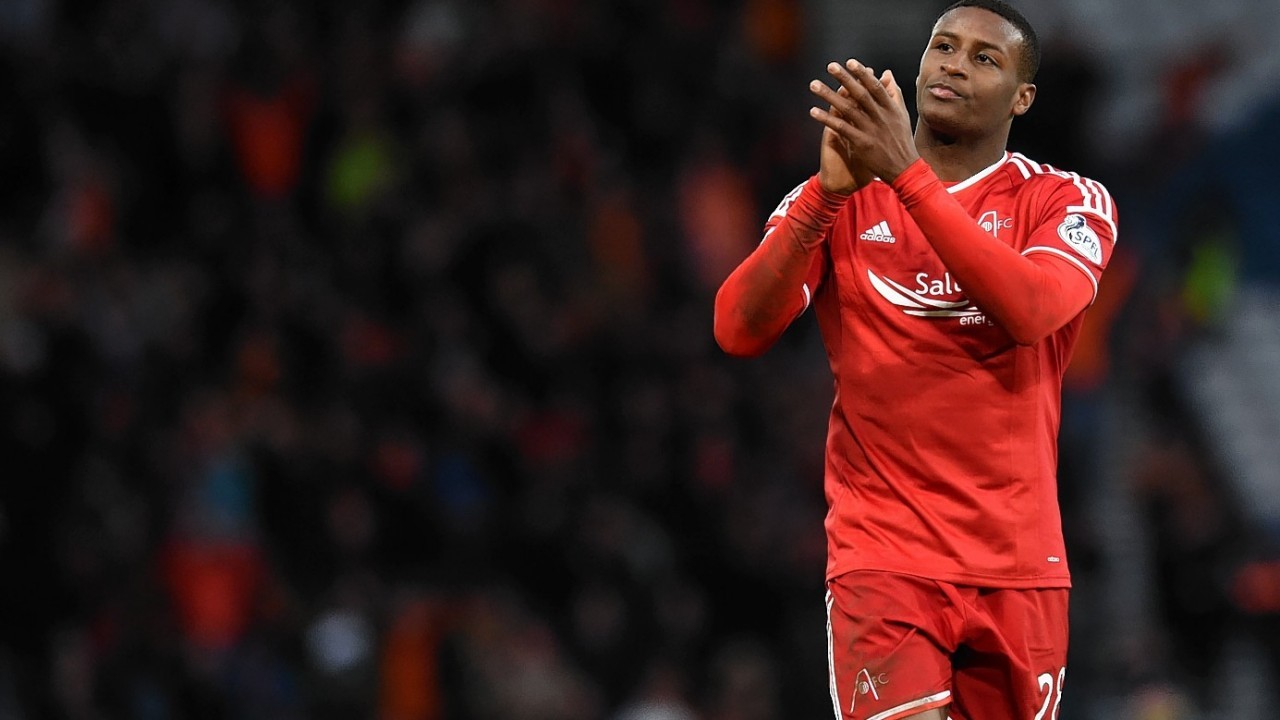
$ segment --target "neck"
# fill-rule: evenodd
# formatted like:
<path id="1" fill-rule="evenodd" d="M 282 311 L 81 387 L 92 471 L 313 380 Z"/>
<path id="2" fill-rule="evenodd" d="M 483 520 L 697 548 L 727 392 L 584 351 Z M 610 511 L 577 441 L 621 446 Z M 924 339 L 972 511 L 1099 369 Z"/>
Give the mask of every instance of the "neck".
<path id="1" fill-rule="evenodd" d="M 950 137 L 939 134 L 923 122 L 918 122 L 914 138 L 917 151 L 943 182 L 963 181 L 1000 160 L 1007 149 L 1008 127 L 1002 132 L 979 138 Z"/>

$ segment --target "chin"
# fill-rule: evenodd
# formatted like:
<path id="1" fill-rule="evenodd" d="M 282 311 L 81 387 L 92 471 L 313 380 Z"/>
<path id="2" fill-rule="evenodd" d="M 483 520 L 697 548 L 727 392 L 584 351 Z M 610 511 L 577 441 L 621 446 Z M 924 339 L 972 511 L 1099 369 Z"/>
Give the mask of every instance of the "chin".
<path id="1" fill-rule="evenodd" d="M 933 130 L 933 135 L 939 137 L 958 137 L 966 135 L 964 122 L 959 122 L 959 118 L 953 118 L 939 113 L 937 114 L 923 114 L 919 116 L 929 128 Z"/>
<path id="2" fill-rule="evenodd" d="M 957 137 L 970 134 L 971 126 L 970 118 L 966 114 L 950 108 L 942 108 L 923 106 L 920 111 L 919 118 L 937 135 L 943 137 Z"/>

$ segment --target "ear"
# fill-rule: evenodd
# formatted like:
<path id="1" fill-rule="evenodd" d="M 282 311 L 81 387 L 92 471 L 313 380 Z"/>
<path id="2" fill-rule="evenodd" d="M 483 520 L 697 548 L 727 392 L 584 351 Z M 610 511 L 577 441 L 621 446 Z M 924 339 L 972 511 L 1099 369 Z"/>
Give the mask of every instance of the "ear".
<path id="1" fill-rule="evenodd" d="M 1026 113 L 1032 105 L 1035 98 L 1037 89 L 1035 85 L 1031 83 L 1020 83 L 1015 93 L 1013 105 L 1011 111 L 1013 116 L 1020 116 Z"/>

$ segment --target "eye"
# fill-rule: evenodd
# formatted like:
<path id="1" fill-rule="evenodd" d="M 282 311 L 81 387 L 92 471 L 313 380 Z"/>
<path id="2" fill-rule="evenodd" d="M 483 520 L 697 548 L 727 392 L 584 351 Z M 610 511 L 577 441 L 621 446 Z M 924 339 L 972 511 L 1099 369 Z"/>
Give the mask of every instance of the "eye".
<path id="1" fill-rule="evenodd" d="M 950 43 L 944 41 L 940 41 L 933 46 L 938 50 L 944 52 L 949 52 L 953 49 Z"/>
<path id="2" fill-rule="evenodd" d="M 997 65 L 994 59 L 989 55 L 985 53 L 980 53 L 976 56 L 977 62 L 984 64 Z"/>

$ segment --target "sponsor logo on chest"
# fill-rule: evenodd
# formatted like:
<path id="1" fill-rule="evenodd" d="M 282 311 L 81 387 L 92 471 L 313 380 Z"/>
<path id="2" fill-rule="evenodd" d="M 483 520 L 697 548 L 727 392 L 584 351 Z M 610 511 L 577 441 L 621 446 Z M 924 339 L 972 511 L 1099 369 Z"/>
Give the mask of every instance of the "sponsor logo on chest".
<path id="1" fill-rule="evenodd" d="M 945 272 L 939 277 L 926 272 L 915 273 L 910 284 L 896 281 L 888 275 L 882 275 L 868 268 L 867 278 L 880 297 L 908 316 L 932 319 L 957 319 L 961 326 L 993 325 L 980 310 L 963 295 L 963 290 L 950 274 Z"/>
<path id="2" fill-rule="evenodd" d="M 908 316 L 931 319 L 956 319 L 961 326 L 995 326 L 965 295 L 963 288 L 947 271 L 937 275 L 927 272 L 883 274 L 868 268 L 866 276 L 880 297 Z M 1002 216 L 995 210 L 982 211 L 977 220 L 978 225 L 993 237 L 1000 238 L 1002 233 L 1012 232 L 1014 218 Z M 887 220 L 881 220 L 857 235 L 861 241 L 887 245 L 896 244 L 898 240 L 890 229 Z M 1075 242 L 1073 246 L 1088 246 L 1087 227 L 1085 233 L 1075 224 L 1064 223 L 1059 233 L 1065 238 L 1070 234 Z"/>
<path id="3" fill-rule="evenodd" d="M 916 292 L 931 296 L 944 296 L 961 293 L 962 290 L 958 283 L 955 283 L 949 273 L 944 273 L 943 278 L 939 279 L 932 277 L 926 272 L 916 274 Z"/>

